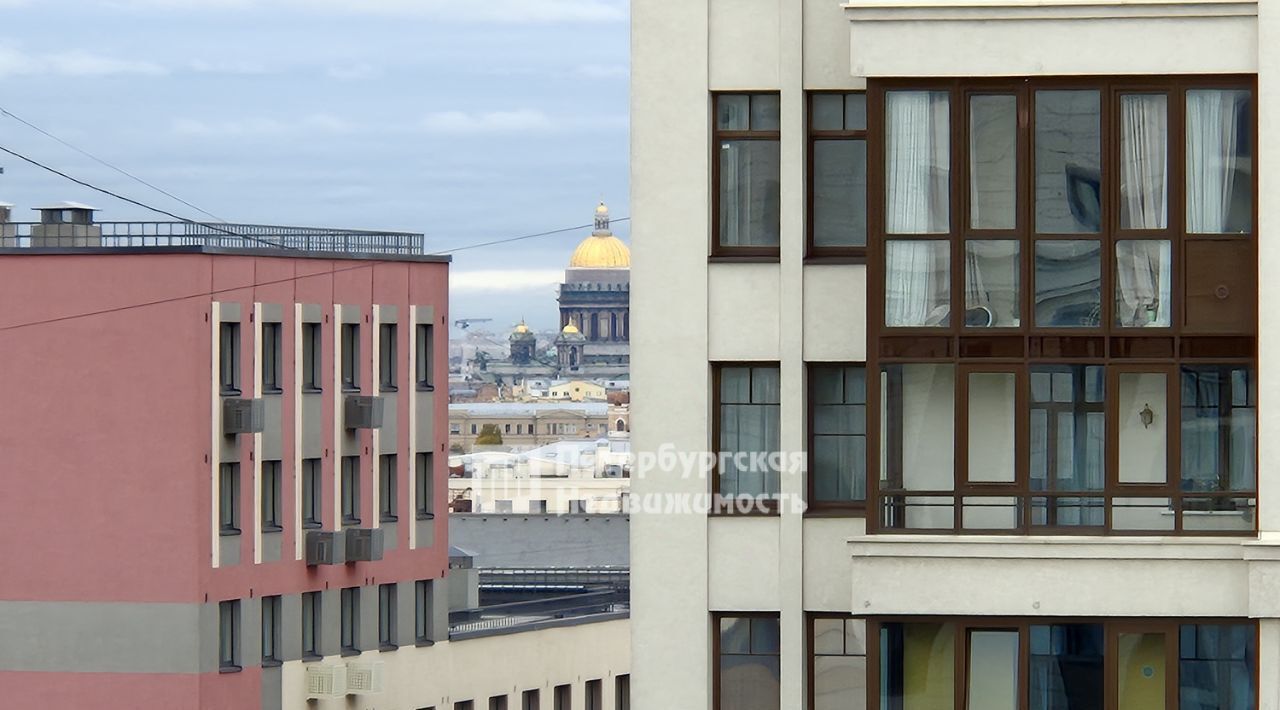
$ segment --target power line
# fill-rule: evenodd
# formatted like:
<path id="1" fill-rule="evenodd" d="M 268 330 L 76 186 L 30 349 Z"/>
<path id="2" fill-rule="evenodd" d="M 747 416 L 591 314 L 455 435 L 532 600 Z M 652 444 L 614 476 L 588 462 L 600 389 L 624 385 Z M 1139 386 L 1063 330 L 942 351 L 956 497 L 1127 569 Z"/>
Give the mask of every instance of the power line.
<path id="1" fill-rule="evenodd" d="M 226 223 L 227 221 L 172 193 L 142 178 L 112 164 L 78 147 L 0 106 L 0 114 L 8 117 L 57 142 L 62 145 L 87 157 L 96 162 L 164 195 L 220 222 Z"/>
<path id="2" fill-rule="evenodd" d="M 503 244 L 522 240 L 591 228 L 594 224 L 581 225 L 503 239 L 464 246 L 431 253 L 435 255 L 442 255 L 472 249 Z M 610 222 L 617 222 L 630 221 L 630 217 L 612 218 Z"/>
<path id="3" fill-rule="evenodd" d="M 278 249 L 296 250 L 296 247 L 276 243 L 243 234 L 211 224 L 196 221 L 124 196 L 107 189 L 95 185 L 67 174 L 6 147 L 0 144 L 0 151 L 13 156 L 42 169 L 82 186 L 136 206 L 167 216 L 184 223 L 202 227 Z"/>

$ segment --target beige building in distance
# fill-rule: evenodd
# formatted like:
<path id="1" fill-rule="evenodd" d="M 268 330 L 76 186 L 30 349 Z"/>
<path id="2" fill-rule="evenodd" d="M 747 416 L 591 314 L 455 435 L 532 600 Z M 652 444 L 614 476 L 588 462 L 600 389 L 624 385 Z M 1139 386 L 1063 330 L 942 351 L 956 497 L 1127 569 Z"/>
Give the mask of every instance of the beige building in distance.
<path id="1" fill-rule="evenodd" d="M 472 452 L 475 440 L 486 424 L 494 424 L 502 437 L 502 448 L 517 450 L 537 447 L 565 439 L 595 439 L 608 437 L 611 433 L 625 435 L 629 430 L 629 410 L 627 406 L 610 405 L 603 402 L 498 402 L 449 404 L 449 438 L 451 451 Z"/>

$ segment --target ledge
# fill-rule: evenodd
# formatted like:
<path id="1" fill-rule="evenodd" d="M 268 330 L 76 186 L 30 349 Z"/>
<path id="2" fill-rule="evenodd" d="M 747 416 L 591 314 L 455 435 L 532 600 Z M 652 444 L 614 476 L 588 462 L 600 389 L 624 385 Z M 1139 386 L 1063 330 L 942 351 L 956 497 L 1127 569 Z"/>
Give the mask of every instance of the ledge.
<path id="1" fill-rule="evenodd" d="M 863 22 L 918 20 L 931 21 L 966 20 L 1092 19 L 1156 18 L 1257 17 L 1259 4 L 1253 0 L 854 0 L 842 5 L 850 19 Z"/>
<path id="2" fill-rule="evenodd" d="M 1249 559 L 1250 552 L 1245 546 L 1259 542 L 1253 537 L 1112 536 L 883 535 L 878 534 L 852 537 L 847 539 L 853 557 L 863 558 L 1018 559 L 1154 560 L 1159 559 L 1239 560 Z"/>

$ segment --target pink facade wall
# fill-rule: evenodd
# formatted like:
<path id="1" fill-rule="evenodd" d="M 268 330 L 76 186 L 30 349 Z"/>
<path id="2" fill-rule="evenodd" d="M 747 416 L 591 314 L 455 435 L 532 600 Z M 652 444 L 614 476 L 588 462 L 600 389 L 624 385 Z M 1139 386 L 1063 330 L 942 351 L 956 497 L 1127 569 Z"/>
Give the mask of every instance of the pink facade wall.
<path id="1" fill-rule="evenodd" d="M 368 317 L 375 302 L 399 307 L 401 495 L 407 495 L 412 458 L 407 450 L 408 401 L 413 389 L 407 362 L 413 347 L 408 305 L 434 306 L 436 317 L 436 382 L 447 383 L 447 264 L 185 254 L 56 255 L 0 256 L 0 388 L 7 405 L 0 408 L 0 473 L 4 474 L 5 495 L 0 496 L 0 558 L 20 574 L 0 575 L 1 600 L 200 601 L 296 592 L 319 588 L 439 577 L 448 565 L 443 495 L 439 495 L 435 543 L 430 549 L 408 550 L 409 515 L 401 515 L 400 543 L 382 562 L 311 568 L 293 559 L 294 525 L 285 524 L 281 561 L 254 566 L 250 525 L 242 537 L 241 564 L 215 571 L 211 565 L 210 405 L 212 371 L 209 315 L 211 300 L 241 303 L 242 384 L 250 397 L 256 349 L 250 319 L 255 301 L 283 306 L 283 461 L 292 462 L 294 303 L 320 304 L 326 315 L 323 366 L 333 372 L 332 304 L 358 305 Z M 362 386 L 365 394 L 377 393 L 372 377 L 373 327 L 362 322 Z M 325 506 L 332 507 L 333 426 L 325 424 Z M 437 453 L 446 440 L 447 391 L 435 397 Z M 294 479 L 287 464 L 281 490 L 287 520 L 291 521 Z M 242 481 L 249 482 L 252 436 L 241 436 Z M 242 482 L 242 521 L 254 519 L 252 486 Z M 369 521 L 374 513 L 370 475 L 365 476 L 362 503 Z M 446 490 L 445 460 L 435 456 L 437 491 Z M 325 422 L 334 417 L 332 387 L 325 387 Z M 372 442 L 368 431 L 360 433 L 365 448 Z"/>

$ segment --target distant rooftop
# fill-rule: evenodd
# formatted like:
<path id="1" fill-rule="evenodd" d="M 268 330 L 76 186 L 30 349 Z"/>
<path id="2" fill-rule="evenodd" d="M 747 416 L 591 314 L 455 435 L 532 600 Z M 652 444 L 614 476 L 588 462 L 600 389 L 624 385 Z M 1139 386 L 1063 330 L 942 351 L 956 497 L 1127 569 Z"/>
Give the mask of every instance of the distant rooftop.
<path id="1" fill-rule="evenodd" d="M 463 412 L 472 416 L 534 416 L 556 411 L 574 412 L 589 416 L 607 416 L 609 404 L 602 402 L 583 403 L 569 402 L 542 403 L 500 402 L 486 402 L 484 403 L 452 403 L 448 406 L 451 412 Z"/>

